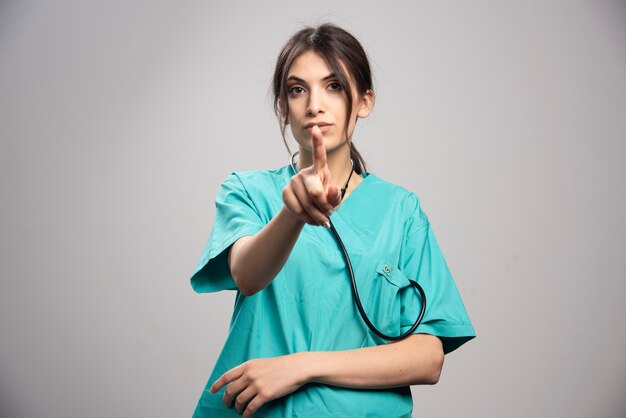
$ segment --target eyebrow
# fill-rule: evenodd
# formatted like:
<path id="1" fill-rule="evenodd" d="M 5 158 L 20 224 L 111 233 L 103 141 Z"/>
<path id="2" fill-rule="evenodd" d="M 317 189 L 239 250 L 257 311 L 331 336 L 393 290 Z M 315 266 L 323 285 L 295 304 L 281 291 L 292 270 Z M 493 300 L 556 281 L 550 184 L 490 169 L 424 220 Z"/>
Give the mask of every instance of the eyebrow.
<path id="1" fill-rule="evenodd" d="M 294 80 L 306 84 L 306 81 L 294 75 L 290 75 L 287 79 L 287 81 L 292 80 Z M 333 78 L 337 78 L 336 74 L 333 72 L 322 78 L 322 82 L 323 81 Z"/>

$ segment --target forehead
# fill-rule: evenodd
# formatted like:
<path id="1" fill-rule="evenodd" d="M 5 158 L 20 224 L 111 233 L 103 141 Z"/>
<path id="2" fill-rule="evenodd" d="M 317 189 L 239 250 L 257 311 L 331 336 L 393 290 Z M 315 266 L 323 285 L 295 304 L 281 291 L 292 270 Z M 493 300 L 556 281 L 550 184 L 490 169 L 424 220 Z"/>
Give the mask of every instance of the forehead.
<path id="1" fill-rule="evenodd" d="M 294 75 L 302 78 L 306 78 L 302 76 L 307 76 L 307 78 L 314 78 L 317 76 L 323 77 L 332 71 L 330 67 L 322 55 L 314 51 L 306 51 L 295 58 L 288 72 L 288 76 Z"/>
<path id="2" fill-rule="evenodd" d="M 287 77 L 294 76 L 306 80 L 320 80 L 332 73 L 332 69 L 323 56 L 318 52 L 309 50 L 301 54 L 295 58 L 288 72 Z M 348 76 L 345 65 L 341 62 L 340 63 L 342 69 Z"/>

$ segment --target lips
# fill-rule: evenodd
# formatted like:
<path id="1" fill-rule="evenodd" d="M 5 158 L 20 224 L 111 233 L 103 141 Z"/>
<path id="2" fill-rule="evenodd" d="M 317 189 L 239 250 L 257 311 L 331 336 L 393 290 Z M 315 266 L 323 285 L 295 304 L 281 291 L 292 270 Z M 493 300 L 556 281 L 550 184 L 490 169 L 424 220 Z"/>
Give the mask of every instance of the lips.
<path id="1" fill-rule="evenodd" d="M 305 128 L 306 131 L 311 132 L 314 126 L 318 126 L 321 132 L 323 133 L 327 132 L 332 129 L 333 125 L 331 124 L 324 123 L 321 123 L 317 124 L 308 124 Z"/>
<path id="2" fill-rule="evenodd" d="M 320 127 L 321 128 L 324 126 L 331 126 L 332 124 L 324 122 L 312 122 L 304 126 L 305 129 L 311 128 L 316 125 Z"/>

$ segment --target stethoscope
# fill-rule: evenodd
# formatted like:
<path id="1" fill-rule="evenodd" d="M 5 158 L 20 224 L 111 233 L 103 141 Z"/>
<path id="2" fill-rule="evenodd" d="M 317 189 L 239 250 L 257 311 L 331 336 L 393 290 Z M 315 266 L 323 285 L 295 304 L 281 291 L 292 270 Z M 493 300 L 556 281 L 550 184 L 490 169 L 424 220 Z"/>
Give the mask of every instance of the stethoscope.
<path id="1" fill-rule="evenodd" d="M 421 310 L 415 322 L 411 328 L 403 334 L 396 336 L 390 336 L 383 333 L 374 326 L 369 319 L 362 306 L 357 287 L 350 259 L 346 249 L 338 233 L 333 224 L 332 220 L 328 217 L 330 226 L 330 230 L 333 234 L 343 253 L 347 268 L 351 279 L 353 294 L 359 312 L 364 321 L 373 332 L 380 337 L 387 340 L 394 341 L 403 339 L 412 334 L 413 332 L 421 322 L 425 312 L 426 306 L 426 297 L 423 288 L 414 280 L 408 279 L 411 285 L 416 288 L 420 295 L 422 303 Z M 296 151 L 291 157 L 291 166 L 295 175 L 299 172 L 294 160 L 299 151 Z M 342 189 L 342 198 L 345 193 L 346 187 Z M 354 172 L 354 163 L 351 158 L 352 168 Z M 350 178 L 349 176 L 348 183 Z"/>

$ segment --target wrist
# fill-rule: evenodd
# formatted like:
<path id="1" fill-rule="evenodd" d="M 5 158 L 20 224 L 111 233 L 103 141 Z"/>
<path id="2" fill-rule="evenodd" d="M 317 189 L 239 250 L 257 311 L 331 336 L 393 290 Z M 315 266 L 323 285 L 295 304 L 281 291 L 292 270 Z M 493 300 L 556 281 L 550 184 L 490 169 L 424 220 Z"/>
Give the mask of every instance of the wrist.
<path id="1" fill-rule="evenodd" d="M 306 352 L 295 353 L 301 357 L 300 365 L 301 365 L 303 384 L 309 383 L 318 382 L 322 375 L 322 372 L 325 352 L 321 351 L 306 351 Z"/>
<path id="2" fill-rule="evenodd" d="M 284 205 L 280 211 L 277 216 L 282 218 L 293 228 L 302 228 L 306 223 L 297 217 L 288 209 L 286 205 Z"/>
<path id="3" fill-rule="evenodd" d="M 305 384 L 314 382 L 318 375 L 319 364 L 318 363 L 319 361 L 318 352 L 312 352 L 305 351 L 293 354 L 298 357 L 299 363 L 299 368 L 301 372 L 301 380 L 302 384 Z"/>

